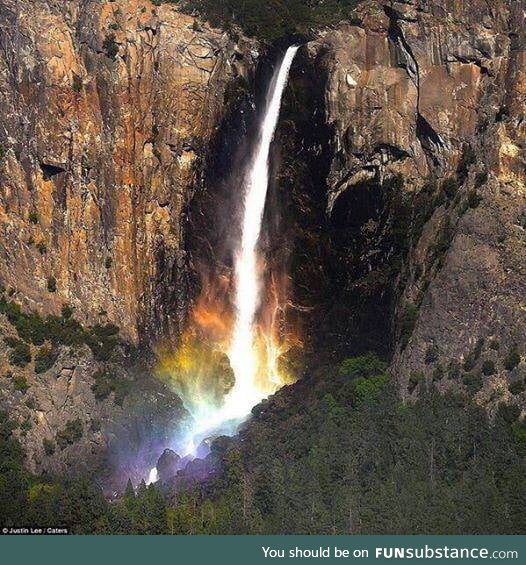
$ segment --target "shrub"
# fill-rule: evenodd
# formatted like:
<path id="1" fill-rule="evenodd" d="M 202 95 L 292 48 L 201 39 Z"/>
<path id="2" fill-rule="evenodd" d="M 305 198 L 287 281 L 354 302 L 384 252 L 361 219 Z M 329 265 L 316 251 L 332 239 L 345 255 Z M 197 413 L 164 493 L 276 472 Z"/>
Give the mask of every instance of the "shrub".
<path id="1" fill-rule="evenodd" d="M 110 269 L 112 266 L 113 262 L 111 257 L 107 257 L 105 260 L 105 267 L 106 269 Z"/>
<path id="2" fill-rule="evenodd" d="M 444 220 L 444 221 L 438 233 L 436 241 L 432 248 L 432 254 L 435 259 L 442 257 L 448 250 L 451 244 L 454 234 L 454 227 L 448 215 Z"/>
<path id="3" fill-rule="evenodd" d="M 489 347 L 492 349 L 496 351 L 500 349 L 500 341 L 496 339 L 492 339 L 489 345 Z"/>
<path id="4" fill-rule="evenodd" d="M 512 431 L 516 441 L 522 445 L 526 445 L 526 424 L 523 422 L 515 422 L 512 426 Z"/>
<path id="5" fill-rule="evenodd" d="M 25 405 L 31 410 L 32 410 L 36 409 L 37 405 L 34 398 L 29 398 L 25 401 Z"/>
<path id="6" fill-rule="evenodd" d="M 94 432 L 99 432 L 101 429 L 101 423 L 100 419 L 93 419 L 90 424 L 90 430 Z"/>
<path id="7" fill-rule="evenodd" d="M 17 375 L 13 378 L 13 382 L 14 390 L 17 391 L 21 392 L 25 394 L 29 388 L 29 383 L 28 385 L 27 378 L 23 375 Z"/>
<path id="8" fill-rule="evenodd" d="M 113 356 L 115 349 L 118 344 L 118 336 L 119 328 L 111 324 L 103 326 L 99 325 L 89 328 L 86 333 L 85 340 L 86 344 L 90 347 L 95 358 L 100 361 L 109 361 Z"/>
<path id="9" fill-rule="evenodd" d="M 82 90 L 83 84 L 82 80 L 80 76 L 74 73 L 73 76 L 72 85 L 72 89 L 75 93 L 79 94 Z"/>
<path id="10" fill-rule="evenodd" d="M 389 380 L 389 376 L 386 374 L 379 375 L 367 378 L 363 377 L 358 377 L 353 383 L 354 387 L 355 399 L 358 404 L 365 403 L 375 403 L 380 394 Z"/>
<path id="11" fill-rule="evenodd" d="M 475 366 L 481 354 L 484 342 L 483 338 L 479 338 L 474 348 L 465 358 L 463 366 L 464 370 L 468 371 L 472 370 Z"/>
<path id="12" fill-rule="evenodd" d="M 508 388 L 511 394 L 516 395 L 520 394 L 526 390 L 526 383 L 524 380 L 520 380 L 510 383 L 509 382 Z"/>
<path id="13" fill-rule="evenodd" d="M 495 363 L 491 360 L 487 360 L 485 361 L 484 361 L 481 368 L 482 372 L 485 376 L 489 376 L 495 373 Z"/>
<path id="14" fill-rule="evenodd" d="M 36 246 L 38 250 L 41 255 L 45 255 L 47 252 L 47 247 L 45 243 L 43 242 L 39 242 Z"/>
<path id="15" fill-rule="evenodd" d="M 11 364 L 21 367 L 25 367 L 31 360 L 31 354 L 29 346 L 25 343 L 15 338 L 5 337 L 4 342 L 10 347 L 11 351 L 9 355 L 9 359 Z"/>
<path id="16" fill-rule="evenodd" d="M 437 346 L 433 344 L 428 347 L 426 351 L 424 360 L 426 364 L 431 364 L 437 361 L 439 357 L 439 351 Z"/>
<path id="17" fill-rule="evenodd" d="M 118 45 L 115 40 L 115 33 L 108 33 L 104 39 L 102 47 L 106 54 L 111 60 L 115 60 L 118 54 L 119 50 Z"/>
<path id="18" fill-rule="evenodd" d="M 54 293 L 56 292 L 57 288 L 57 282 L 55 277 L 54 276 L 50 276 L 47 281 L 47 288 L 49 292 Z"/>
<path id="19" fill-rule="evenodd" d="M 384 373 L 387 368 L 387 364 L 379 359 L 375 354 L 368 354 L 357 357 L 345 359 L 340 365 L 338 373 L 340 377 L 352 378 L 361 377 L 368 377 Z"/>
<path id="20" fill-rule="evenodd" d="M 46 326 L 43 320 L 36 313 L 26 314 L 21 313 L 19 317 L 14 321 L 12 322 L 20 338 L 29 343 L 33 343 L 35 345 L 42 345 L 47 337 Z"/>
<path id="21" fill-rule="evenodd" d="M 28 218 L 30 223 L 35 224 L 37 224 L 39 221 L 39 217 L 37 213 L 35 212 L 30 212 Z"/>
<path id="22" fill-rule="evenodd" d="M 520 364 L 521 358 L 516 344 L 514 344 L 509 350 L 504 360 L 504 367 L 508 370 L 512 370 Z"/>
<path id="23" fill-rule="evenodd" d="M 23 435 L 25 435 L 32 427 L 32 423 L 30 418 L 26 418 L 22 423 L 21 422 L 20 429 Z"/>
<path id="24" fill-rule="evenodd" d="M 483 388 L 483 382 L 481 376 L 477 374 L 473 373 L 466 373 L 463 377 L 462 381 L 466 388 L 469 395 L 474 395 Z"/>
<path id="25" fill-rule="evenodd" d="M 44 345 L 37 353 L 35 357 L 35 372 L 38 374 L 43 373 L 51 369 L 56 361 L 58 354 L 50 347 Z"/>
<path id="26" fill-rule="evenodd" d="M 70 420 L 66 423 L 65 428 L 56 433 L 56 442 L 59 447 L 63 449 L 72 444 L 80 440 L 83 434 L 83 430 L 81 421 L 77 418 L 76 420 Z"/>
<path id="27" fill-rule="evenodd" d="M 85 333 L 81 325 L 73 318 L 66 319 L 61 317 L 53 316 L 49 316 L 46 321 L 46 325 L 49 338 L 54 344 L 61 344 L 69 346 L 80 345 L 85 342 Z"/>
<path id="28" fill-rule="evenodd" d="M 43 441 L 43 446 L 45 454 L 49 456 L 53 455 L 55 452 L 56 447 L 54 442 L 50 439 L 44 438 Z"/>
<path id="29" fill-rule="evenodd" d="M 480 187 L 487 182 L 488 178 L 488 173 L 486 172 L 479 172 L 475 177 L 475 187 L 479 188 Z"/>
<path id="30" fill-rule="evenodd" d="M 415 390 L 419 383 L 424 380 L 424 375 L 421 373 L 411 373 L 411 374 L 408 381 L 408 392 L 411 393 Z"/>
<path id="31" fill-rule="evenodd" d="M 473 209 L 477 208 L 480 204 L 482 200 L 482 197 L 478 194 L 476 190 L 473 190 L 469 193 L 467 202 L 469 207 Z"/>
<path id="32" fill-rule="evenodd" d="M 521 413 L 520 409 L 517 405 L 501 403 L 498 407 L 498 413 L 506 422 L 510 424 L 517 420 Z"/>
<path id="33" fill-rule="evenodd" d="M 454 177 L 450 177 L 442 182 L 442 189 L 444 193 L 449 200 L 452 200 L 455 196 L 458 190 L 459 186 L 458 180 Z"/>
<path id="34" fill-rule="evenodd" d="M 65 320 L 69 320 L 72 316 L 73 314 L 73 310 L 69 305 L 65 304 L 62 307 L 61 312 L 62 316 Z"/>
<path id="35" fill-rule="evenodd" d="M 452 380 L 455 380 L 459 378 L 461 373 L 461 368 L 459 362 L 455 360 L 451 360 L 449 364 L 447 374 L 448 372 L 448 378 Z"/>
<path id="36" fill-rule="evenodd" d="M 231 31 L 238 27 L 242 28 L 245 34 L 255 36 L 264 41 L 273 42 L 280 38 L 297 34 L 312 34 L 313 30 L 335 24 L 343 19 L 351 17 L 353 7 L 357 4 L 357 0 L 337 0 L 332 2 L 305 0 L 276 0 L 270 3 L 259 0 L 185 0 L 182 4 L 183 9 L 188 13 L 196 11 L 214 25 Z M 158 5 L 175 0 L 155 0 L 154 4 Z"/>
<path id="37" fill-rule="evenodd" d="M 0 312 L 5 314 L 11 324 L 15 327 L 20 338 L 25 341 L 37 345 L 43 345 L 47 339 L 54 345 L 62 344 L 68 346 L 88 345 L 92 351 L 95 358 L 101 361 L 107 361 L 111 359 L 119 342 L 118 334 L 120 329 L 113 324 L 99 325 L 84 329 L 78 321 L 72 317 L 73 311 L 68 305 L 63 305 L 61 317 L 51 315 L 44 319 L 35 313 L 24 314 L 19 305 L 0 296 Z M 25 364 L 31 360 L 30 351 L 26 344 L 13 338 L 5 338 L 5 342 L 13 349 L 17 349 L 17 364 L 26 358 Z"/>
<path id="38" fill-rule="evenodd" d="M 408 304 L 405 309 L 401 317 L 400 324 L 400 334 L 401 348 L 405 349 L 410 339 L 419 316 L 419 311 L 418 307 L 412 304 Z"/>
<path id="39" fill-rule="evenodd" d="M 432 375 L 433 382 L 437 382 L 441 380 L 444 376 L 445 372 L 444 367 L 440 364 L 438 364 L 434 369 Z"/>
<path id="40" fill-rule="evenodd" d="M 97 400 L 102 400 L 106 398 L 110 395 L 113 390 L 113 376 L 106 371 L 102 370 L 98 370 L 93 376 L 95 382 L 91 388 L 94 395 Z"/>

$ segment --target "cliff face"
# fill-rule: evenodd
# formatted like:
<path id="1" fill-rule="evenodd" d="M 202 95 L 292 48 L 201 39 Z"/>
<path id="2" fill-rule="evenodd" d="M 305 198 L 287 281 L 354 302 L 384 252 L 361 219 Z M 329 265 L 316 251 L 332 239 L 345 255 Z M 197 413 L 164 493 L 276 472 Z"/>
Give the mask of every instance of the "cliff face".
<path id="1" fill-rule="evenodd" d="M 338 227 L 353 226 L 356 237 L 347 241 L 349 257 L 373 233 L 372 243 L 361 250 L 356 260 L 369 275 L 368 288 L 377 284 L 396 249 L 397 239 L 404 239 L 397 268 L 388 277 L 396 282 L 393 300 L 386 306 L 385 317 L 393 319 L 394 372 L 400 377 L 402 391 L 425 375 L 446 387 L 462 378 L 457 369 L 443 365 L 454 359 L 468 371 L 478 370 L 485 360 L 487 377 L 481 395 L 488 399 L 511 398 L 505 381 L 525 379 L 522 369 L 504 361 L 515 343 L 524 354 L 526 247 L 524 215 L 526 204 L 524 143 L 526 128 L 524 117 L 525 101 L 524 2 L 414 1 L 362 3 L 354 22 L 321 34 L 319 39 L 307 45 L 308 57 L 328 70 L 328 79 L 323 99 L 332 153 L 328 166 L 326 204 L 329 219 L 338 217 Z M 346 275 L 337 285 L 342 293 L 367 295 L 357 277 Z M 362 209 L 368 194 L 377 190 L 377 195 L 368 214 Z"/>
<path id="2" fill-rule="evenodd" d="M 84 327 L 113 323 L 120 327 L 119 341 L 150 343 L 177 330 L 186 307 L 187 294 L 184 244 L 185 209 L 213 134 L 228 109 L 228 89 L 254 66 L 255 43 L 240 38 L 234 43 L 225 33 L 212 29 L 168 5 L 156 6 L 144 0 L 95 1 L 1 0 L 0 9 L 0 282 L 6 290 L 0 300 L 22 304 L 24 311 L 58 315 L 67 303 Z M 16 341 L 26 320 L 7 319 L 5 309 L 0 314 L 0 379 L 2 386 L 0 405 L 20 425 L 17 434 L 26 449 L 26 465 L 35 472 L 76 473 L 111 466 L 122 477 L 141 479 L 154 462 L 185 414 L 178 398 L 152 378 L 152 368 L 146 361 L 139 364 L 120 345 L 103 360 L 87 347 L 53 342 L 28 341 L 28 360 L 14 360 Z M 50 347 L 50 364 L 37 369 L 37 360 Z"/>
<path id="3" fill-rule="evenodd" d="M 224 96 L 226 85 L 253 65 L 250 45 L 241 40 L 235 45 L 224 33 L 202 26 L 169 5 L 155 6 L 148 1 L 128 0 L 105 2 L 78 0 L 72 2 L 3 0 L 0 4 L 1 22 L 0 90 L 1 152 L 0 177 L 0 229 L 2 240 L 0 269 L 3 285 L 16 289 L 19 300 L 43 313 L 59 311 L 62 303 L 69 303 L 83 322 L 107 320 L 119 325 L 126 337 L 136 341 L 142 333 L 160 334 L 177 328 L 185 297 L 184 254 L 182 248 L 183 210 L 190 196 L 198 158 L 203 155 L 216 125 L 225 111 Z M 56 292 L 48 292 L 50 278 L 56 279 Z"/>
<path id="4" fill-rule="evenodd" d="M 273 152 L 279 179 L 270 194 L 280 212 L 269 227 L 271 252 L 290 264 L 294 313 L 311 350 L 333 364 L 350 353 L 374 350 L 391 359 L 403 396 L 413 391 L 420 380 L 432 380 L 443 389 L 479 380 L 477 398 L 493 407 L 502 399 L 524 405 L 524 374 L 526 270 L 525 107 L 524 2 L 447 0 L 371 1 L 362 2 L 353 21 L 323 32 L 299 50 L 292 69 Z M 246 134 L 256 118 L 252 102 L 270 74 L 258 58 L 256 41 L 233 39 L 166 4 L 156 6 L 146 0 L 88 1 L 0 0 L 0 279 L 11 299 L 42 314 L 57 313 L 66 302 L 84 325 L 116 323 L 126 341 L 149 341 L 180 329 L 189 297 L 187 248 L 197 261 L 211 262 L 224 237 L 231 237 L 232 206 L 229 179 L 235 154 L 246 154 Z M 11 347 L 0 342 L 1 405 L 18 418 L 31 469 L 57 471 L 98 466 L 111 445 L 120 465 L 132 469 L 122 438 L 146 449 L 184 414 L 176 398 L 149 378 L 149 372 L 111 361 L 109 368 L 88 349 L 59 349 L 55 365 L 37 375 L 32 364 L 13 368 Z M 123 405 L 114 390 L 96 399 L 97 377 L 111 368 L 118 379 L 143 382 Z M 44 441 L 80 418 L 83 436 L 46 455 Z M 0 313 L 0 333 L 16 338 L 14 326 Z M 185 212 L 198 186 L 191 223 Z M 145 439 L 137 431 L 151 427 Z"/>

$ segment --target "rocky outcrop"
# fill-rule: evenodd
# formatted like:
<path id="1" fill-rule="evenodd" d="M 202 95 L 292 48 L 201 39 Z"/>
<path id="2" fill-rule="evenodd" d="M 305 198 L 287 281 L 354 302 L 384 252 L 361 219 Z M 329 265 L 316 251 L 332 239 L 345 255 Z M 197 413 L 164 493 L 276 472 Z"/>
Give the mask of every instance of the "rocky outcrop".
<path id="1" fill-rule="evenodd" d="M 139 362 L 136 352 L 123 342 L 114 340 L 103 357 L 86 344 L 74 341 L 71 331 L 68 345 L 50 337 L 39 346 L 23 341 L 4 315 L 0 315 L 0 410 L 8 413 L 15 426 L 15 435 L 24 446 L 26 467 L 33 472 L 64 475 L 95 474 L 109 492 L 121 488 L 128 477 L 138 483 L 155 463 L 156 454 L 160 448 L 170 442 L 172 435 L 184 422 L 187 414 L 177 396 L 154 378 L 153 366 L 143 358 Z"/>
<path id="2" fill-rule="evenodd" d="M 107 320 L 119 325 L 124 335 L 136 342 L 141 336 L 165 334 L 178 327 L 186 305 L 183 239 L 184 212 L 200 160 L 227 106 L 224 93 L 229 84 L 253 66 L 253 45 L 241 38 L 235 43 L 224 33 L 181 13 L 172 4 L 155 5 L 147 0 L 89 1 L 1 0 L 0 117 L 0 232 L 2 240 L 0 255 L 0 282 L 16 291 L 26 305 L 43 313 L 59 311 L 63 302 L 71 304 L 82 322 Z M 49 280 L 55 280 L 56 291 L 50 292 Z"/>
<path id="3" fill-rule="evenodd" d="M 158 472 L 158 476 L 160 481 L 164 482 L 176 475 L 177 471 L 182 468 L 182 464 L 181 457 L 171 449 L 165 449 L 159 458 L 156 465 Z"/>
<path id="4" fill-rule="evenodd" d="M 360 257 L 361 265 L 369 265 L 369 285 L 379 281 L 380 273 L 375 270 L 375 254 L 385 264 L 393 250 L 382 248 L 385 234 L 398 222 L 397 229 L 407 236 L 403 262 L 389 277 L 397 283 L 385 317 L 393 319 L 394 372 L 399 376 L 402 390 L 411 389 L 410 379 L 434 376 L 445 387 L 462 379 L 462 371 L 447 372 L 452 359 L 462 366 L 481 340 L 485 341 L 473 367 L 464 370 L 479 372 L 483 363 L 487 362 L 481 397 L 519 401 L 508 392 L 507 383 L 524 377 L 524 364 L 506 370 L 505 358 L 517 343 L 519 353 L 524 354 L 526 244 L 524 214 L 526 204 L 524 147 L 525 73 L 524 2 L 440 2 L 436 1 L 362 2 L 354 21 L 327 32 L 306 46 L 308 57 L 328 69 L 324 102 L 332 152 L 327 179 L 326 213 L 346 218 L 337 225 L 341 233 L 347 223 L 364 236 L 376 234 Z M 370 213 L 359 208 L 376 185 L 380 190 Z M 356 279 L 348 276 L 339 282 L 356 290 Z M 390 182 L 399 175 L 401 182 Z"/>

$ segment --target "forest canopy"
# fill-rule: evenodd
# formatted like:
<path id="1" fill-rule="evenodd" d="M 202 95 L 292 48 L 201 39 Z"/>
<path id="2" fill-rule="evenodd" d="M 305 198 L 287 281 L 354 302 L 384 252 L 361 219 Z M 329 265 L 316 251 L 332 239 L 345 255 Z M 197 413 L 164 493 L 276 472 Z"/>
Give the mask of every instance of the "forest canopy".
<path id="1" fill-rule="evenodd" d="M 226 0 L 219 2 L 215 0 L 186 0 L 183 5 L 186 11 L 198 13 L 213 25 L 229 30 L 234 26 L 241 28 L 247 35 L 257 37 L 261 40 L 271 42 L 283 37 L 297 34 L 306 35 L 317 29 L 335 24 L 342 20 L 351 17 L 352 9 L 357 5 L 359 0 L 268 0 L 264 3 L 260 0 Z"/>

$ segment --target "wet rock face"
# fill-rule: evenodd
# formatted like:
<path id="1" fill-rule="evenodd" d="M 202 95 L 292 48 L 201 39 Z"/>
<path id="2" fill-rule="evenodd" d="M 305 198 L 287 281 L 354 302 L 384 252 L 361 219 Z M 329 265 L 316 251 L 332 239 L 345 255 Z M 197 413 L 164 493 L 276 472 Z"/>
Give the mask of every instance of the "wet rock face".
<path id="1" fill-rule="evenodd" d="M 0 272 L 3 285 L 17 289 L 27 305 L 43 312 L 56 312 L 65 301 L 75 307 L 79 320 L 92 322 L 102 317 L 118 324 L 129 339 L 138 340 L 141 336 L 168 332 L 177 328 L 185 307 L 185 258 L 182 246 L 185 207 L 190 197 L 198 163 L 225 108 L 224 96 L 227 85 L 253 65 L 250 45 L 241 39 L 236 44 L 223 33 L 201 25 L 169 4 L 157 6 L 146 0 L 123 0 L 108 2 L 1 0 L 0 5 L 1 22 L 0 89 L 0 231 L 1 235 Z M 47 282 L 53 276 L 57 291 L 49 292 Z"/>
<path id="2" fill-rule="evenodd" d="M 364 2 L 357 11 L 356 20 L 325 33 L 305 47 L 306 53 L 328 71 L 325 99 L 326 124 L 332 128 L 332 155 L 324 199 L 318 203 L 327 209 L 326 233 L 337 218 L 337 238 L 346 240 L 346 232 L 360 234 L 356 241 L 375 233 L 368 248 L 357 259 L 362 268 L 369 263 L 372 276 L 376 273 L 375 253 L 386 266 L 390 252 L 381 250 L 385 234 L 395 229 L 405 237 L 397 268 L 390 272 L 385 290 L 394 294 L 385 305 L 385 323 L 392 323 L 391 334 L 394 368 L 405 391 L 411 374 L 431 375 L 445 387 L 460 377 L 440 366 L 455 358 L 461 365 L 480 339 L 486 340 L 477 365 L 494 358 L 495 371 L 485 380 L 480 394 L 490 396 L 492 389 L 520 377 L 521 365 L 510 371 L 505 368 L 505 352 L 496 355 L 487 343 L 499 340 L 506 351 L 515 343 L 524 355 L 524 308 L 526 255 L 523 218 L 526 205 L 524 141 L 524 79 L 525 75 L 523 2 L 445 2 L 444 1 Z M 335 284 L 359 299 L 364 289 L 352 288 L 362 275 L 345 276 Z M 345 263 L 353 254 L 352 238 L 348 238 L 339 259 Z M 369 212 L 367 193 L 378 192 Z M 398 175 L 401 182 L 390 182 Z"/>
<path id="3" fill-rule="evenodd" d="M 171 478 L 175 476 L 177 472 L 181 467 L 181 457 L 171 449 L 165 449 L 161 455 L 158 461 L 156 466 L 158 471 L 159 480 L 164 482 Z"/>

